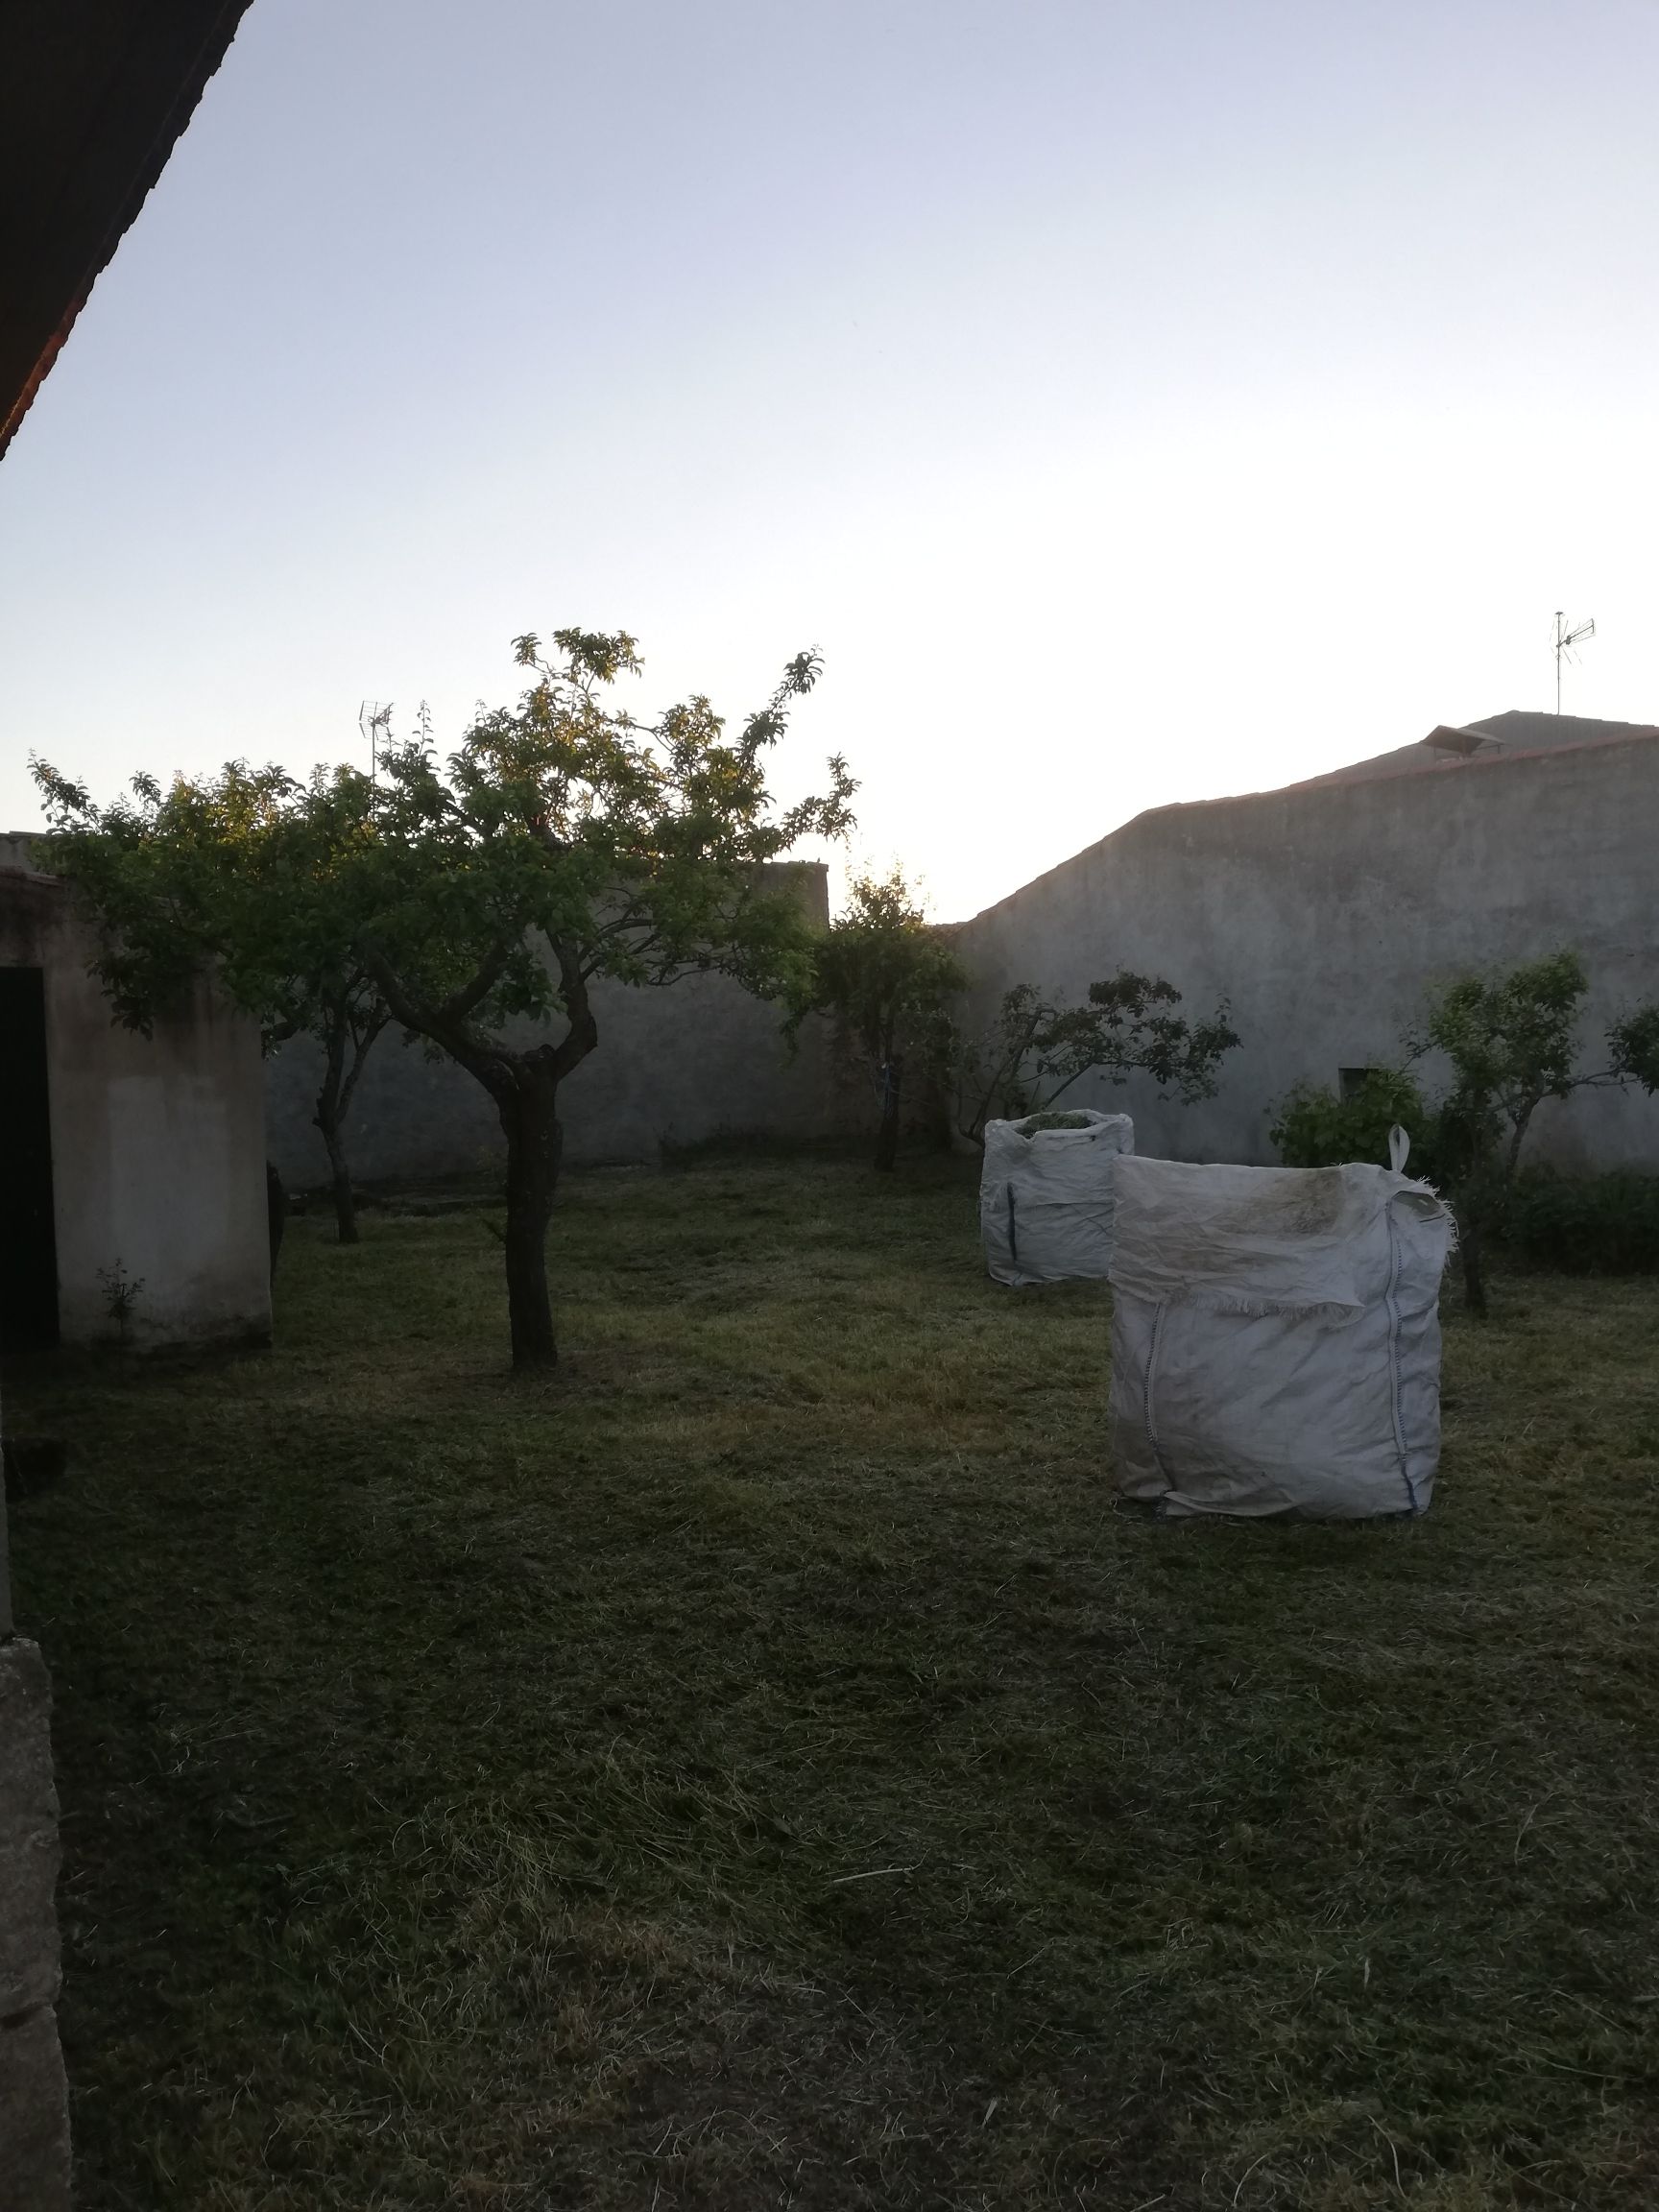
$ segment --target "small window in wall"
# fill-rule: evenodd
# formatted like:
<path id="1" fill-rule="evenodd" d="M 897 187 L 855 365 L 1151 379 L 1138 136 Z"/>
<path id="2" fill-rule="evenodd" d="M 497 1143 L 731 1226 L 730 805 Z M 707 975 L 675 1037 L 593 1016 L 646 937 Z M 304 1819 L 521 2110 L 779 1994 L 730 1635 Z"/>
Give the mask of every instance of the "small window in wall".
<path id="1" fill-rule="evenodd" d="M 49 1346 L 58 1342 L 58 1294 L 43 978 L 40 969 L 0 966 L 0 1352 Z"/>
<path id="2" fill-rule="evenodd" d="M 1358 1096 L 1371 1077 L 1382 1071 L 1367 1067 L 1345 1067 L 1338 1070 L 1338 1087 L 1341 1099 L 1347 1101 Z"/>

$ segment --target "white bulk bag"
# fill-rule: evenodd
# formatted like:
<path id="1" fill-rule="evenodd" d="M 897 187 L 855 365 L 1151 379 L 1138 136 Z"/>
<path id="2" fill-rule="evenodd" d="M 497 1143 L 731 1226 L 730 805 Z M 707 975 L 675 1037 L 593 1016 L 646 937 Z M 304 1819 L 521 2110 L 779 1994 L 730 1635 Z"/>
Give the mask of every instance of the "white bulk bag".
<path id="1" fill-rule="evenodd" d="M 1455 1238 L 1451 1213 L 1430 1187 L 1405 1176 L 1403 1137 L 1391 1170 L 1364 1164 L 1304 1171 L 1125 1159 L 1116 1174 L 1111 1420 L 1119 1488 L 1130 1497 L 1158 1501 L 1165 1512 L 1352 1518 L 1427 1510 L 1439 1454 L 1439 1283 Z"/>
<path id="2" fill-rule="evenodd" d="M 1118 1156 L 1133 1151 L 1133 1123 L 1129 1117 L 1077 1109 L 1078 1127 L 1042 1127 L 1043 1115 L 986 1122 L 980 1193 L 980 1219 L 988 1270 L 996 1281 L 1018 1286 L 1069 1278 L 1099 1279 L 1107 1276 L 1112 1253 L 1112 1168 Z"/>

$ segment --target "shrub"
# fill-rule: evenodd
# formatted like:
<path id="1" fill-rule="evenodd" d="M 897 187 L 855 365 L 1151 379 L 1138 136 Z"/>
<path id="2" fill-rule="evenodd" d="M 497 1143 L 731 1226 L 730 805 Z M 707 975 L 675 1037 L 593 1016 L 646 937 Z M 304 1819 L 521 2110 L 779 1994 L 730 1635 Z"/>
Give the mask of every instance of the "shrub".
<path id="1" fill-rule="evenodd" d="M 1181 1004 L 1182 995 L 1168 980 L 1123 971 L 1089 984 L 1086 1004 L 1074 1004 L 1024 983 L 1006 991 L 991 1027 L 979 1037 L 956 1035 L 954 1054 L 958 1134 L 975 1143 L 982 1142 L 985 1120 L 994 1115 L 1014 1119 L 1051 1107 L 1063 1093 L 1091 1072 L 1115 1085 L 1139 1072 L 1152 1076 L 1164 1096 L 1172 1093 L 1187 1103 L 1215 1095 L 1220 1059 L 1240 1043 L 1224 999 L 1211 1016 L 1190 1020 L 1169 1010 Z"/>
<path id="2" fill-rule="evenodd" d="M 1299 1081 L 1279 1104 L 1269 1134 L 1286 1166 L 1316 1167 L 1361 1162 L 1388 1165 L 1389 1132 L 1397 1122 L 1411 1140 L 1410 1172 L 1433 1179 L 1435 1118 L 1410 1075 L 1403 1070 L 1371 1070 L 1358 1089 L 1347 1098 L 1327 1088 Z"/>
<path id="3" fill-rule="evenodd" d="M 1624 1173 L 1576 1180 L 1517 1168 L 1535 1111 L 1547 1099 L 1635 1082 L 1659 1094 L 1659 1000 L 1636 1007 L 1607 1030 L 1607 1064 L 1581 1068 L 1577 1031 L 1590 981 L 1579 955 L 1566 948 L 1503 974 L 1456 975 L 1431 991 L 1418 1031 L 1406 1039 L 1407 1069 L 1372 1070 L 1351 1098 L 1300 1083 L 1280 1102 L 1270 1133 L 1287 1166 L 1308 1167 L 1386 1158 L 1388 1125 L 1399 1120 L 1412 1141 L 1410 1167 L 1444 1190 L 1456 1215 L 1466 1307 L 1476 1314 L 1487 1311 L 1480 1249 L 1489 1236 L 1523 1257 L 1567 1271 L 1645 1272 L 1659 1266 L 1659 1181 Z M 1408 1070 L 1431 1052 L 1449 1064 L 1450 1083 L 1433 1107 L 1427 1106 Z"/>
<path id="4" fill-rule="evenodd" d="M 1499 1225 L 1501 1239 L 1510 1251 L 1535 1264 L 1573 1274 L 1627 1274 L 1659 1272 L 1659 1177 L 1625 1171 L 1580 1177 L 1566 1176 L 1545 1166 L 1522 1170 L 1507 1195 Z"/>

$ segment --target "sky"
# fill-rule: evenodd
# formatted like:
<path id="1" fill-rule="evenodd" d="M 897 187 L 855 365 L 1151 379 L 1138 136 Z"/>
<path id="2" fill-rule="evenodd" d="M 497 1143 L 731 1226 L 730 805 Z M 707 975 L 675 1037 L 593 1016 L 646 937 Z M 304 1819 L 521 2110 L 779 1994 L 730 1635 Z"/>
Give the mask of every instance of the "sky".
<path id="1" fill-rule="evenodd" d="M 632 631 L 647 661 L 626 703 L 642 713 L 698 690 L 736 720 L 808 644 L 826 661 L 774 763 L 783 798 L 812 790 L 837 750 L 862 783 L 849 864 L 905 867 L 941 920 L 972 914 L 1149 806 L 1275 786 L 1506 708 L 1553 706 L 1552 611 L 1598 623 L 1564 683 L 1569 712 L 1659 721 L 1659 7 L 1648 0 L 258 0 L 0 469 L 0 828 L 36 824 L 31 752 L 110 797 L 135 770 L 204 772 L 228 758 L 367 761 L 359 704 L 391 701 L 400 732 L 427 699 L 441 749 L 520 686 L 509 640 L 567 624 Z"/>

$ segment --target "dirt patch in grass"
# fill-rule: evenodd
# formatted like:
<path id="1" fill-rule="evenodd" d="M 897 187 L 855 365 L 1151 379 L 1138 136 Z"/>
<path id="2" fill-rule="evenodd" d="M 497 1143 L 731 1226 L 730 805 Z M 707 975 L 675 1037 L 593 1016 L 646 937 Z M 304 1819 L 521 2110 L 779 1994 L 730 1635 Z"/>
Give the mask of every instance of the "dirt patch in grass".
<path id="1" fill-rule="evenodd" d="M 1365 1528 L 1166 1527 L 1113 1509 L 1105 1460 L 1106 1292 L 1086 1285 L 1010 1294 L 978 1270 L 971 1178 L 924 1162 L 890 1179 L 832 1159 L 572 1180 L 553 1231 L 566 1362 L 547 1382 L 506 1378 L 499 1248 L 478 1214 L 371 1215 L 355 1251 L 299 1221 L 284 1251 L 276 1351 L 198 1364 L 40 1365 L 8 1377 L 18 1431 L 69 1440 L 62 1475 L 12 1507 L 18 1610 L 52 1662 L 66 1845 L 64 2008 L 84 2207 L 905 2207 L 1286 2208 L 1644 2207 L 1659 2200 L 1659 1284 L 1501 1280 L 1491 1326 L 1450 1318 L 1443 1489 L 1425 1522 Z"/>

